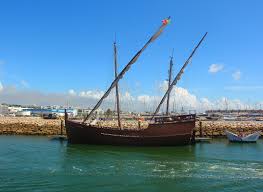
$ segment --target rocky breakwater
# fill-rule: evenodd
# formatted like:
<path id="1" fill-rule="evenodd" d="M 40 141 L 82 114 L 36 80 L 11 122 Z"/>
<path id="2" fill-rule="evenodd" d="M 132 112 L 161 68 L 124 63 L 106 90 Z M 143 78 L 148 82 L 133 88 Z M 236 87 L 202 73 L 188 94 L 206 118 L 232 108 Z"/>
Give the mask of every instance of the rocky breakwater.
<path id="1" fill-rule="evenodd" d="M 196 124 L 196 136 L 201 136 L 218 137 L 225 136 L 225 130 L 227 130 L 237 134 L 241 133 L 246 135 L 260 130 L 262 136 L 263 132 L 263 121 L 197 121 Z"/>
<path id="2" fill-rule="evenodd" d="M 0 117 L 0 134 L 21 135 L 55 135 L 60 134 L 61 128 L 61 120 L 57 119 L 43 119 L 39 117 Z M 66 133 L 64 129 L 63 131 L 64 135 Z"/>
<path id="3" fill-rule="evenodd" d="M 57 119 L 43 119 L 39 117 L 0 117 L 0 134 L 19 135 L 56 135 L 60 134 L 61 130 L 61 120 Z M 196 136 L 200 136 L 219 137 L 225 136 L 225 129 L 235 133 L 249 134 L 260 130 L 263 137 L 263 121 L 196 121 Z M 138 129 L 138 121 L 122 121 L 122 128 L 127 129 Z M 113 128 L 113 127 L 117 128 L 117 121 L 102 121 L 97 123 L 99 127 L 109 127 Z M 140 129 L 144 129 L 148 127 L 148 122 L 140 122 Z M 66 134 L 65 128 L 63 126 L 63 134 Z"/>

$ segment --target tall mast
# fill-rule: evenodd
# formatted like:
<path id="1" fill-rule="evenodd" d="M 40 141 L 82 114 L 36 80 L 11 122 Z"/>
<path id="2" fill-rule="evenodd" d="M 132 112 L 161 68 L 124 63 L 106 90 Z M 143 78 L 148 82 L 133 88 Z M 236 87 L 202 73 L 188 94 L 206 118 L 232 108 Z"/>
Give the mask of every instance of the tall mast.
<path id="1" fill-rule="evenodd" d="M 98 108 L 101 104 L 104 99 L 108 96 L 111 90 L 115 87 L 118 82 L 125 74 L 129 69 L 137 60 L 140 56 L 143 51 L 156 39 L 157 39 L 167 25 L 170 21 L 170 17 L 167 17 L 169 18 L 163 20 L 162 23 L 162 24 L 154 34 L 146 43 L 134 56 L 124 68 L 118 75 L 107 90 L 104 94 L 91 111 L 88 115 L 84 118 L 83 123 L 91 117 L 92 115 Z"/>
<path id="2" fill-rule="evenodd" d="M 166 92 L 163 97 L 156 109 L 151 119 L 152 119 L 152 121 L 155 116 L 159 111 L 161 106 L 165 100 L 167 96 L 171 91 L 173 87 L 174 86 L 175 86 L 180 79 L 182 74 L 183 74 L 184 70 L 189 63 L 194 54 L 203 41 L 207 34 L 207 31 L 202 38 L 194 49 L 191 54 L 188 58 L 179 72 L 176 76 Z"/>
<path id="3" fill-rule="evenodd" d="M 172 78 L 172 74 L 173 60 L 173 51 L 172 54 L 170 58 L 170 66 L 168 72 L 168 89 L 171 84 Z M 169 114 L 169 105 L 170 97 L 170 93 L 169 92 L 167 98 L 166 113 L 167 117 Z"/>
<path id="4" fill-rule="evenodd" d="M 120 114 L 120 110 L 119 97 L 119 90 L 118 81 L 116 84 L 116 99 L 117 107 L 118 123 L 118 127 L 121 128 Z M 116 41 L 115 39 L 114 46 L 114 57 L 115 73 L 115 79 L 116 79 L 118 75 L 117 66 L 117 52 Z"/>

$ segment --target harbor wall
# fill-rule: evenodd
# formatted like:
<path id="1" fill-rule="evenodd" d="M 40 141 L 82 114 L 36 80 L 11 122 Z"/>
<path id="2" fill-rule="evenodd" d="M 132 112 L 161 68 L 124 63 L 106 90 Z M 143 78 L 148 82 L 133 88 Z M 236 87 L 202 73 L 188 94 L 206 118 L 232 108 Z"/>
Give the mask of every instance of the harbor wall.
<path id="1" fill-rule="evenodd" d="M 13 135 L 56 135 L 60 134 L 61 130 L 61 120 L 57 119 L 45 119 L 38 117 L 0 117 L 0 134 Z M 63 131 L 64 135 L 66 133 L 64 128 L 63 127 Z"/>
<path id="2" fill-rule="evenodd" d="M 60 134 L 61 130 L 61 119 L 43 119 L 39 117 L 0 117 L 0 134 L 15 135 L 56 135 Z M 224 130 L 228 130 L 235 133 L 242 133 L 247 134 L 252 133 L 256 131 L 261 131 L 261 135 L 263 132 L 263 121 L 196 121 L 196 136 L 200 136 L 219 137 L 225 136 Z M 62 130 L 64 135 L 66 132 L 64 126 Z"/>
<path id="3" fill-rule="evenodd" d="M 249 134 L 258 131 L 260 131 L 262 136 L 263 132 L 263 121 L 196 121 L 196 129 L 195 127 L 196 132 L 196 136 L 200 136 L 219 137 L 225 136 L 225 130 L 231 131 L 231 132 L 239 134 L 239 133 L 244 134 Z"/>

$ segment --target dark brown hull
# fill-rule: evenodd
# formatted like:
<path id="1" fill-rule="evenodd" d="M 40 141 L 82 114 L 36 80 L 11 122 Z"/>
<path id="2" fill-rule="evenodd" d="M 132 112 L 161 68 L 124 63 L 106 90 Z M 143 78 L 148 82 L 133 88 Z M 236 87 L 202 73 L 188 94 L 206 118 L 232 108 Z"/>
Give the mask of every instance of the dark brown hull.
<path id="1" fill-rule="evenodd" d="M 83 124 L 77 122 L 71 121 L 66 121 L 66 129 L 69 143 L 76 144 L 85 144 L 108 145 L 122 145 L 145 146 L 167 146 L 186 145 L 190 144 L 192 137 L 193 130 L 195 126 L 195 120 L 185 120 L 187 121 L 174 122 L 170 122 L 149 124 L 149 126 L 147 129 L 137 130 L 121 130 L 117 128 L 102 128 L 95 126 Z"/>

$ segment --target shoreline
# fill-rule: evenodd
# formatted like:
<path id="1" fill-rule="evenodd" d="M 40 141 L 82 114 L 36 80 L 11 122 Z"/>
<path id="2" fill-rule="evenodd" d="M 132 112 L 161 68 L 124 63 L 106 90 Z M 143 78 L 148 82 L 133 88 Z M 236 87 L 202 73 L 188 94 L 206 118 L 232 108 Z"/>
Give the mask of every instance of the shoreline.
<path id="1" fill-rule="evenodd" d="M 38 117 L 0 117 L 0 135 L 35 135 L 48 136 L 57 135 L 61 133 L 61 120 L 59 119 L 45 119 Z M 66 132 L 63 126 L 63 133 L 65 136 Z"/>
<path id="2" fill-rule="evenodd" d="M 196 136 L 212 137 L 216 137 L 220 138 L 225 137 L 225 130 L 227 130 L 234 133 L 239 133 L 247 135 L 255 132 L 260 131 L 261 132 L 261 136 L 263 136 L 263 121 L 201 121 L 200 125 L 200 121 L 196 121 L 196 125 L 195 128 L 196 132 Z"/>
<path id="3" fill-rule="evenodd" d="M 47 136 L 60 135 L 61 131 L 61 124 L 64 125 L 64 120 L 56 119 L 45 119 L 38 117 L 0 117 L 0 135 L 34 135 Z M 257 131 L 261 131 L 261 136 L 263 136 L 263 121 L 196 121 L 196 124 L 195 128 L 196 132 L 196 136 L 201 137 L 199 136 L 207 137 L 220 138 L 225 137 L 224 131 L 227 130 L 236 133 L 249 134 Z M 63 131 L 63 135 L 66 135 L 66 131 L 63 125 L 62 133 Z"/>

